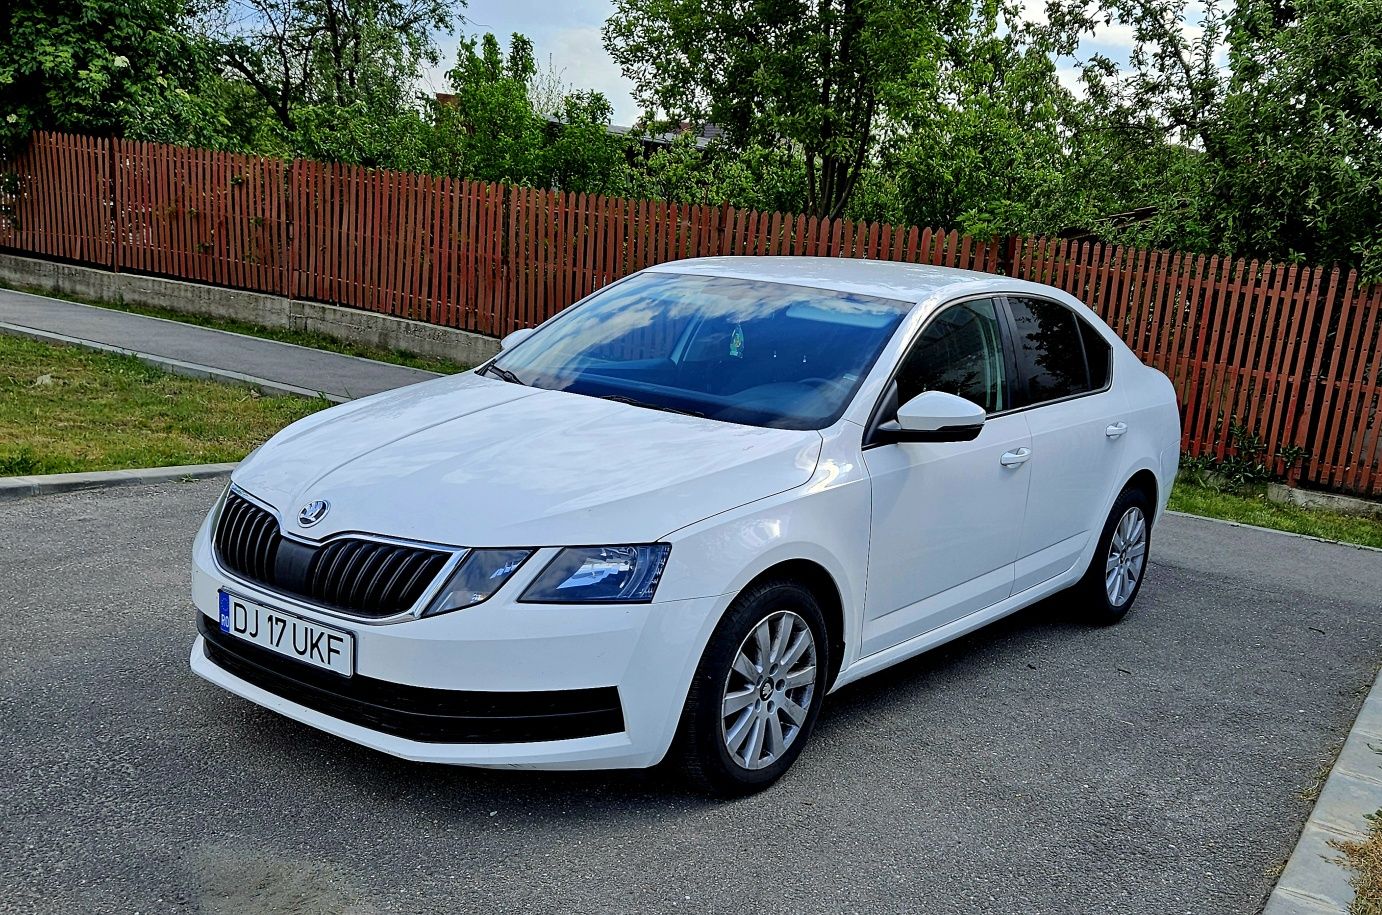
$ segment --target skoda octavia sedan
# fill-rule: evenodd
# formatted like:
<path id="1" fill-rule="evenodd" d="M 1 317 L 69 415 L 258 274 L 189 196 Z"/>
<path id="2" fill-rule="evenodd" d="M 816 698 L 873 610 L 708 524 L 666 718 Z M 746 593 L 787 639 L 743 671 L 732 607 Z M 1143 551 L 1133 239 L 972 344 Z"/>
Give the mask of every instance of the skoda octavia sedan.
<path id="1" fill-rule="evenodd" d="M 536 328 L 510 334 L 498 356 L 476 370 L 336 406 L 290 425 L 244 461 L 195 539 L 193 592 L 199 631 L 190 659 L 195 673 L 251 701 L 351 741 L 408 759 L 475 766 L 563 769 L 652 766 L 669 757 L 717 794 L 745 793 L 773 783 L 805 748 L 827 693 L 1056 593 L 1097 624 L 1126 615 L 1144 580 L 1151 537 L 1178 467 L 1179 412 L 1168 378 L 1146 366 L 1079 300 L 1047 286 L 954 269 L 841 259 L 738 257 L 666 262 L 610 285 Z"/>

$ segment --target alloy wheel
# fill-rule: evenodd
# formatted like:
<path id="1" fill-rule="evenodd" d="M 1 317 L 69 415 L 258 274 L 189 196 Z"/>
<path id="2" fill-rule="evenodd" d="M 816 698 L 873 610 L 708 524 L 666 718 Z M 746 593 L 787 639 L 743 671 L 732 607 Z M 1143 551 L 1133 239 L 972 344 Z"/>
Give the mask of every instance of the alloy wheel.
<path id="1" fill-rule="evenodd" d="M 1126 511 L 1115 528 L 1106 561 L 1105 581 L 1108 600 L 1113 607 L 1120 607 L 1131 598 L 1144 569 L 1147 549 L 1147 529 L 1146 520 L 1141 508 L 1134 506 Z"/>
<path id="2" fill-rule="evenodd" d="M 722 738 L 731 758 L 739 765 L 749 770 L 760 769 L 777 761 L 799 736 L 815 693 L 818 676 L 816 644 L 812 630 L 803 617 L 792 611 L 779 611 L 760 621 L 748 634 L 739 647 L 725 682 L 721 700 Z"/>

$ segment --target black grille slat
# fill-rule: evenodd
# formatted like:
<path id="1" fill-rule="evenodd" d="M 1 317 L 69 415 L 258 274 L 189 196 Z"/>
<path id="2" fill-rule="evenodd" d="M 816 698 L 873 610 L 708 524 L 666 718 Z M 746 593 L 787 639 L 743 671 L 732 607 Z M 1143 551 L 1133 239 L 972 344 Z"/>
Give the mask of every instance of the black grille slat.
<path id="1" fill-rule="evenodd" d="M 226 537 L 227 543 L 237 556 L 244 556 L 244 551 L 242 545 L 242 534 L 250 519 L 250 511 L 247 503 L 242 503 L 234 506 L 235 512 L 229 524 Z"/>
<path id="2" fill-rule="evenodd" d="M 363 590 L 361 586 L 364 575 L 372 559 L 379 547 L 371 542 L 359 546 L 356 551 L 356 555 L 341 578 L 340 586 L 346 594 L 354 595 L 358 594 L 362 603 L 364 602 Z"/>
<path id="3" fill-rule="evenodd" d="M 377 560 L 373 565 L 373 572 L 366 578 L 362 590 L 366 605 L 373 604 L 384 597 L 383 586 L 399 552 L 399 548 L 387 548 L 380 551 Z"/>
<path id="4" fill-rule="evenodd" d="M 273 559 L 276 552 L 276 541 L 278 533 L 271 524 L 264 523 L 263 519 L 259 519 L 253 534 L 249 556 L 253 570 L 260 579 L 266 578 L 273 563 Z"/>
<path id="5" fill-rule="evenodd" d="M 429 558 L 413 557 L 419 560 L 418 567 L 403 584 L 400 590 L 404 593 L 420 593 L 431 579 L 436 575 L 437 569 L 433 569 L 434 560 Z"/>
<path id="6" fill-rule="evenodd" d="M 392 566 L 393 571 L 383 583 L 382 588 L 382 593 L 396 593 L 402 590 L 397 587 L 403 581 L 411 580 L 403 577 L 408 568 L 418 562 L 419 558 L 414 555 L 404 553 Z"/>
<path id="7" fill-rule="evenodd" d="M 309 586 L 314 593 L 327 594 L 329 585 L 332 580 L 332 571 L 342 553 L 340 543 L 332 543 L 318 553 L 316 559 L 313 563 Z"/>
<path id="8" fill-rule="evenodd" d="M 225 568 L 266 588 L 329 607 L 372 618 L 391 616 L 410 609 L 444 566 L 450 554 L 441 551 L 350 537 L 335 539 L 321 546 L 284 540 L 274 515 L 233 491 L 228 494 L 212 538 L 218 559 Z"/>

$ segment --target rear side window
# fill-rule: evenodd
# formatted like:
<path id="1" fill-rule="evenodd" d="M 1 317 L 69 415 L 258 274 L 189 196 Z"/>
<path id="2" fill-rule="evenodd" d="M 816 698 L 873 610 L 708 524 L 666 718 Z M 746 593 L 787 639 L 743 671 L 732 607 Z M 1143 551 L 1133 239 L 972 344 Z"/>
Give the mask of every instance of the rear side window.
<path id="1" fill-rule="evenodd" d="M 1092 390 L 1103 389 L 1109 382 L 1111 368 L 1112 348 L 1102 335 L 1088 322 L 1076 316 L 1076 321 L 1082 337 L 1089 368 L 1090 386 Z"/>
<path id="2" fill-rule="evenodd" d="M 1100 385 L 1092 385 L 1079 320 L 1072 311 L 1056 303 L 1032 298 L 1010 297 L 1009 304 L 1016 331 L 1014 342 L 1019 371 L 1026 381 L 1026 392 L 1019 392 L 1023 406 L 1085 393 Z"/>

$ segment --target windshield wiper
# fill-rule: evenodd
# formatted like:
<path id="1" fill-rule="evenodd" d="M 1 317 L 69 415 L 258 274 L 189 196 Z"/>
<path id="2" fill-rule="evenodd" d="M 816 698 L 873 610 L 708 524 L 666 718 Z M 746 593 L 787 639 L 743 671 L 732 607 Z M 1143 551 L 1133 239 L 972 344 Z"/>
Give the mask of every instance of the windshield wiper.
<path id="1" fill-rule="evenodd" d="M 490 375 L 504 381 L 526 387 L 526 383 L 519 378 L 516 374 L 492 363 L 483 369 L 483 374 Z"/>
<path id="2" fill-rule="evenodd" d="M 646 402 L 622 395 L 604 395 L 600 398 L 603 399 L 658 411 L 705 418 L 705 413 L 665 405 Z"/>

